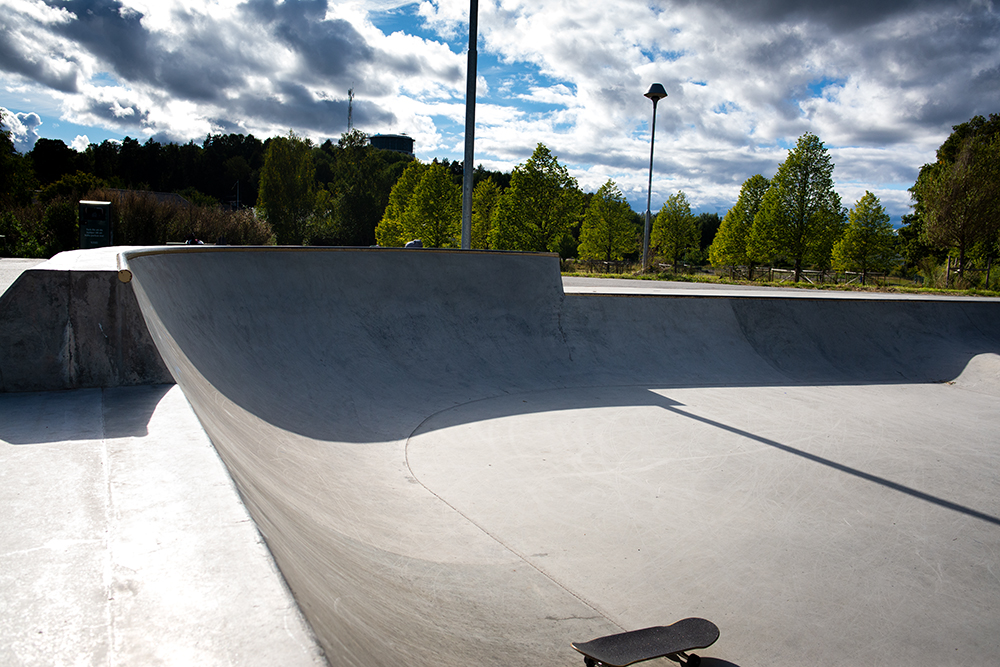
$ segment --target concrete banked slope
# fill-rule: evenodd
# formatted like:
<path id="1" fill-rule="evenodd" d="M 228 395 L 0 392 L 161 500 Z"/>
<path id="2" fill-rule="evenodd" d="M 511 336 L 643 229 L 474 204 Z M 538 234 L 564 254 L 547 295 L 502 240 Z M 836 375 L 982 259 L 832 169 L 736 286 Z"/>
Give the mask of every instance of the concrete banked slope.
<path id="1" fill-rule="evenodd" d="M 569 643 L 642 625 L 667 624 L 687 615 L 705 615 L 723 629 L 717 655 L 736 664 L 838 664 L 846 655 L 891 658 L 954 656 L 952 643 L 927 651 L 926 628 L 914 627 L 893 638 L 916 612 L 898 611 L 931 591 L 908 585 L 899 600 L 871 600 L 859 613 L 873 618 L 846 620 L 840 596 L 860 598 L 871 585 L 851 578 L 861 565 L 849 563 L 839 581 L 823 580 L 824 558 L 850 560 L 854 536 L 835 549 L 830 544 L 838 530 L 807 517 L 832 514 L 840 503 L 914 503 L 921 525 L 970 524 L 977 544 L 998 545 L 998 511 L 932 486 L 931 492 L 879 468 L 840 462 L 836 449 L 813 452 L 780 428 L 783 413 L 825 391 L 835 411 L 924 399 L 884 394 L 881 388 L 913 386 L 937 396 L 960 389 L 936 383 L 958 379 L 974 361 L 984 393 L 965 392 L 955 403 L 993 405 L 995 353 L 1000 352 L 1000 309 L 997 303 L 749 298 L 618 297 L 563 294 L 555 256 L 446 251 L 186 248 L 127 253 L 136 296 L 159 351 L 219 451 L 309 622 L 334 665 L 576 665 Z M 698 395 L 711 397 L 725 414 L 767 412 L 775 427 L 724 426 L 721 412 L 686 419 L 673 437 L 658 423 L 635 433 L 606 420 L 647 409 L 671 419 L 697 409 Z M 768 475 L 809 478 L 785 466 L 802 466 L 859 488 L 827 503 L 773 497 Z M 674 460 L 627 508 L 623 500 L 650 480 L 623 476 L 628 457 L 587 459 L 585 448 L 616 444 L 628 453 L 649 439 L 657 448 L 643 470 Z M 997 620 L 981 620 L 976 628 L 957 618 L 970 637 L 982 637 L 976 658 L 997 657 Z M 799 431 L 836 433 L 837 418 L 825 413 L 823 424 L 797 415 Z M 787 566 L 767 551 L 794 552 L 806 544 L 810 552 Z M 763 526 L 746 525 L 754 515 L 729 512 L 759 501 Z M 984 572 L 954 586 L 997 590 Z M 724 457 L 688 450 L 696 446 L 745 448 Z M 788 515 L 779 528 L 769 523 L 783 503 L 809 519 Z M 874 620 L 880 605 L 897 609 L 887 622 Z M 623 528 L 644 536 L 634 548 Z M 861 386 L 856 400 L 837 388 Z M 791 572 L 803 562 L 818 572 Z M 753 592 L 752 580 L 773 583 Z M 879 517 L 866 534 L 882 531 Z M 796 590 L 776 591 L 783 579 Z M 713 424 L 710 435 L 692 431 Z M 559 440 L 571 431 L 578 443 Z"/>

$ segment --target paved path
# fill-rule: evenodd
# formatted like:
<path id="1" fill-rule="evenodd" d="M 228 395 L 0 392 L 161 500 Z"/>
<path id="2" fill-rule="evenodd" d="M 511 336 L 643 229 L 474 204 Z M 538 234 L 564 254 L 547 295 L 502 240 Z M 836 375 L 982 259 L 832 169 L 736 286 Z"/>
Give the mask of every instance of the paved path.
<path id="1" fill-rule="evenodd" d="M 321 665 L 326 663 L 218 457 L 178 386 L 151 386 L 57 392 L 0 394 L 0 664 L 14 666 L 89 665 L 260 665 Z"/>
<path id="2" fill-rule="evenodd" d="M 199 248 L 129 255 L 133 285 L 161 353 L 197 413 L 333 665 L 570 665 L 579 662 L 569 642 L 695 615 L 715 620 L 722 632 L 705 665 L 992 664 L 1000 663 L 1000 582 L 994 568 L 1000 548 L 1000 444 L 1000 304 L 981 300 L 735 297 L 693 298 L 564 294 L 555 257 L 430 251 Z"/>
<path id="3" fill-rule="evenodd" d="M 997 297 L 987 297 L 952 295 L 830 290 L 789 287 L 780 287 L 691 282 L 645 280 L 568 276 L 561 278 L 566 293 L 635 295 L 646 294 L 682 296 L 746 297 L 751 296 L 793 298 L 916 300 L 979 300 L 1000 301 Z"/>

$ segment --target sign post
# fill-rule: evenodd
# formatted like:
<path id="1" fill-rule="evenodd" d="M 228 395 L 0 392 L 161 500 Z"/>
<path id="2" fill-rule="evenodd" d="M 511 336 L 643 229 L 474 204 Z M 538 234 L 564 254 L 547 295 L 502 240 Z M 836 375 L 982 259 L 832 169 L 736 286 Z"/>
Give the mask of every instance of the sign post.
<path id="1" fill-rule="evenodd" d="M 80 249 L 87 249 L 101 247 L 107 247 L 112 245 L 111 202 L 95 201 L 79 201 L 79 208 Z"/>

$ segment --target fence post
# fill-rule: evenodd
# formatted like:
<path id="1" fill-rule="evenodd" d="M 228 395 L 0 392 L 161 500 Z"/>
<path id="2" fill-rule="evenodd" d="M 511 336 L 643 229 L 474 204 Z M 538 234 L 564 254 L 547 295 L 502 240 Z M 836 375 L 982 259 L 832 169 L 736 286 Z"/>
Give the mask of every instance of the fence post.
<path id="1" fill-rule="evenodd" d="M 950 288 L 950 278 L 952 259 L 949 255 L 947 259 L 946 278 L 946 289 Z"/>

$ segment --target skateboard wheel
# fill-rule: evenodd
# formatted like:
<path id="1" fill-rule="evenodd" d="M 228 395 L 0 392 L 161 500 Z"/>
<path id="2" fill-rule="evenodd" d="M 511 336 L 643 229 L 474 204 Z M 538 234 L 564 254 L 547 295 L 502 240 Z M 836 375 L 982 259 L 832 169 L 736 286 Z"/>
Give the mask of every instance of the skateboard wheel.
<path id="1" fill-rule="evenodd" d="M 690 667 L 697 667 L 701 664 L 701 659 L 698 655 L 694 654 L 689 654 L 686 664 Z"/>
<path id="2" fill-rule="evenodd" d="M 593 659 L 589 657 L 585 657 L 584 660 L 586 667 L 595 667 L 597 662 Z"/>

